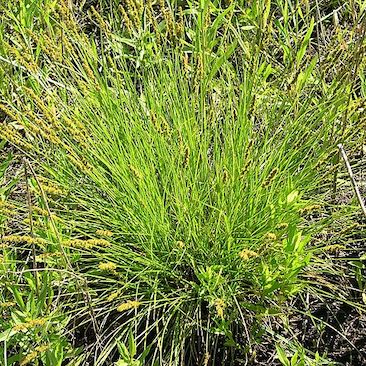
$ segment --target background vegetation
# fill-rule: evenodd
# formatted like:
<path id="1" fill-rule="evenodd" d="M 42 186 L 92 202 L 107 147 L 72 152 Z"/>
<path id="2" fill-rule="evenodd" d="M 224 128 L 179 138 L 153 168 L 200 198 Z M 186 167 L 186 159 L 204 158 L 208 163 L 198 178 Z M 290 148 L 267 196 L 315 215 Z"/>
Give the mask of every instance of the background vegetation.
<path id="1" fill-rule="evenodd" d="M 205 365 L 276 364 L 288 365 L 361 364 L 365 338 L 355 338 L 344 329 L 338 313 L 330 318 L 316 311 L 318 304 L 339 304 L 355 319 L 363 318 L 366 307 L 364 260 L 365 221 L 336 145 L 344 145 L 362 193 L 365 189 L 365 31 L 365 2 L 272 0 L 248 1 L 82 1 L 18 0 L 1 3 L 0 59 L 1 121 L 1 233 L 0 358 L 3 365 Z M 346 342 L 347 352 L 337 356 L 324 334 L 330 333 Z M 319 335 L 305 334 L 309 322 Z"/>

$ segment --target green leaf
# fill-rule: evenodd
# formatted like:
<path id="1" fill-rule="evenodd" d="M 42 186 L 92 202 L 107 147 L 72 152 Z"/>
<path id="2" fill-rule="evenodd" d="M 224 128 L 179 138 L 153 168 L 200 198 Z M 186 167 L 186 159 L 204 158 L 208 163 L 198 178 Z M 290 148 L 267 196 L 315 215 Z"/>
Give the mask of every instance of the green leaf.
<path id="1" fill-rule="evenodd" d="M 128 361 L 131 359 L 129 351 L 124 343 L 120 341 L 117 341 L 117 345 L 120 355 L 121 356 L 123 360 Z"/>
<path id="2" fill-rule="evenodd" d="M 146 347 L 144 351 L 143 351 L 139 357 L 139 361 L 142 363 L 143 363 L 145 359 L 149 354 L 152 347 L 152 345 L 150 345 Z"/>
<path id="3" fill-rule="evenodd" d="M 119 359 L 121 360 L 118 360 L 115 364 L 115 366 L 129 366 L 129 363 L 125 362 L 126 361 Z"/>
<path id="4" fill-rule="evenodd" d="M 296 190 L 292 191 L 289 195 L 288 193 L 287 199 L 287 203 L 290 204 L 295 201 L 298 197 L 299 196 L 299 192 Z"/>
<path id="5" fill-rule="evenodd" d="M 17 331 L 14 331 L 14 330 L 10 328 L 10 329 L 5 330 L 4 332 L 0 333 L 0 342 L 8 341 L 13 335 L 17 333 Z"/>
<path id="6" fill-rule="evenodd" d="M 24 311 L 26 308 L 21 292 L 14 286 L 10 286 L 9 288 L 10 290 L 13 294 L 15 300 L 20 308 L 20 309 Z"/>
<path id="7" fill-rule="evenodd" d="M 7 157 L 2 163 L 1 161 L 0 168 L 0 178 L 3 178 L 6 171 L 11 163 L 12 159 L 12 154 L 9 153 Z M 4 139 L 1 143 L 2 146 L 3 144 L 4 145 Z M 2 150 L 3 146 L 1 148 Z"/>
<path id="8" fill-rule="evenodd" d="M 262 23 L 263 21 L 263 29 L 266 28 L 268 19 L 270 12 L 271 4 L 271 0 L 266 0 L 265 2 L 265 6 L 263 14 Z"/>
<path id="9" fill-rule="evenodd" d="M 232 54 L 235 50 L 237 46 L 237 42 L 236 40 L 233 44 L 232 43 L 223 55 L 222 55 L 216 60 L 215 61 L 213 65 L 206 81 L 206 83 L 212 80 L 220 68 L 224 63 L 226 61 L 227 61 Z"/>
<path id="10" fill-rule="evenodd" d="M 130 331 L 129 336 L 128 343 L 129 341 L 129 351 L 131 359 L 136 355 L 137 349 L 136 345 L 132 331 Z"/>
<path id="11" fill-rule="evenodd" d="M 290 362 L 286 355 L 285 351 L 277 344 L 276 345 L 277 356 L 279 360 L 282 364 L 284 366 L 291 366 Z"/>
<path id="12" fill-rule="evenodd" d="M 231 4 L 228 8 L 223 11 L 217 16 L 212 24 L 208 30 L 208 36 L 209 48 L 212 49 L 214 45 L 214 41 L 219 39 L 218 38 L 217 36 L 216 36 L 218 28 L 225 22 L 226 22 L 224 18 L 227 14 L 233 10 L 235 4 Z"/>
<path id="13" fill-rule="evenodd" d="M 296 91 L 299 92 L 301 91 L 304 86 L 308 83 L 311 83 L 311 75 L 314 68 L 317 62 L 318 58 L 316 57 L 314 57 L 305 71 L 302 71 L 300 72 L 296 81 Z"/>
<path id="14" fill-rule="evenodd" d="M 297 51 L 296 60 L 298 66 L 299 66 L 305 54 L 310 41 L 310 38 L 314 28 L 314 18 L 312 18 L 310 23 L 309 27 L 298 52 Z"/>

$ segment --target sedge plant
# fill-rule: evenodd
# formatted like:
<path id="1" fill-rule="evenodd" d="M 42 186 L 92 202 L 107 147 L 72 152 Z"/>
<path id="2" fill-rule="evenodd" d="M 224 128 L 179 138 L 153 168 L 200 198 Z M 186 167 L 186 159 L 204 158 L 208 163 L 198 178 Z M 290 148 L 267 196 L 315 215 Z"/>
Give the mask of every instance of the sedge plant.
<path id="1" fill-rule="evenodd" d="M 106 26 L 99 37 L 86 37 L 64 6 L 48 30 L 39 35 L 29 31 L 21 35 L 21 42 L 30 47 L 27 56 L 17 54 L 7 40 L 3 42 L 3 76 L 10 70 L 22 76 L 12 81 L 14 93 L 3 92 L 2 110 L 6 114 L 1 135 L 25 154 L 33 171 L 32 183 L 46 208 L 49 222 L 48 233 L 38 229 L 37 234 L 47 242 L 47 250 L 62 252 L 60 263 L 84 281 L 69 297 L 77 297 L 76 290 L 82 287 L 86 305 L 68 303 L 69 311 L 79 318 L 78 328 L 93 323 L 94 341 L 87 348 L 86 356 L 99 366 L 118 360 L 118 349 L 122 355 L 119 363 L 162 365 L 232 364 L 239 358 L 251 358 L 264 318 L 286 313 L 286 302 L 311 285 L 305 274 L 320 267 L 319 247 L 313 245 L 313 236 L 323 224 L 309 218 L 326 216 L 324 206 L 333 183 L 333 172 L 337 169 L 336 146 L 341 141 L 356 147 L 358 132 L 362 129 L 357 113 L 348 113 L 353 94 L 351 79 L 339 75 L 322 84 L 318 57 L 309 51 L 314 28 L 314 19 L 299 32 L 295 51 L 284 41 L 290 26 L 285 17 L 284 24 L 270 21 L 270 6 L 266 5 L 264 15 L 253 6 L 245 18 L 248 35 L 242 33 L 235 5 L 221 9 L 204 0 L 191 9 L 190 25 L 195 36 L 177 46 L 172 41 L 163 49 L 147 47 L 149 58 L 126 55 L 126 41 Z M 283 51 L 283 65 L 277 65 L 264 43 L 271 41 L 279 44 Z M 277 26 L 276 37 L 269 39 L 261 30 Z M 254 33 L 258 40 L 250 45 L 247 38 Z M 210 15 L 219 13 L 213 23 Z M 52 219 L 53 212 L 61 220 Z"/>

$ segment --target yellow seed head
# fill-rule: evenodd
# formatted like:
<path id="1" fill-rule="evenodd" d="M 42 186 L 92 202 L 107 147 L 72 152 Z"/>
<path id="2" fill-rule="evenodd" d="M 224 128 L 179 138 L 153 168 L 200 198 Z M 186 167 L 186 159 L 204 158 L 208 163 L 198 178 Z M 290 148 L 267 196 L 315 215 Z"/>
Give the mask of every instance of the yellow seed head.
<path id="1" fill-rule="evenodd" d="M 161 133 L 164 134 L 164 133 L 169 135 L 171 133 L 171 129 L 169 124 L 166 120 L 165 118 L 162 119 L 161 128 Z"/>
<path id="2" fill-rule="evenodd" d="M 28 109 L 26 113 L 27 117 L 30 120 L 26 123 L 24 125 L 27 131 L 35 137 L 37 138 L 41 137 L 47 140 L 56 145 L 62 145 L 62 141 L 56 132 L 60 130 L 60 122 L 58 121 L 56 116 L 51 113 L 48 109 L 48 107 L 44 106 L 43 113 L 45 117 L 45 120 L 39 118 L 32 110 Z"/>
<path id="3" fill-rule="evenodd" d="M 108 230 L 98 230 L 97 229 L 96 234 L 102 236 L 111 237 L 113 236 L 113 232 L 112 232 Z"/>
<path id="4" fill-rule="evenodd" d="M 40 345 L 42 346 L 38 346 L 34 349 L 39 353 L 42 353 L 47 351 L 48 350 L 50 346 L 48 345 Z"/>
<path id="5" fill-rule="evenodd" d="M 62 244 L 68 247 L 84 249 L 91 249 L 95 247 L 107 247 L 111 245 L 111 243 L 103 239 L 88 239 L 86 240 L 75 239 L 71 240 L 67 240 Z"/>
<path id="6" fill-rule="evenodd" d="M 223 174 L 222 178 L 224 185 L 229 179 L 229 173 L 227 169 L 226 168 L 223 170 Z"/>
<path id="7" fill-rule="evenodd" d="M 52 196 L 61 196 L 65 195 L 65 191 L 64 193 L 62 190 L 51 183 L 47 185 L 42 184 L 42 188 L 44 192 Z"/>
<path id="8" fill-rule="evenodd" d="M 98 268 L 103 271 L 115 271 L 117 267 L 115 263 L 111 262 L 101 262 L 100 264 L 99 262 Z"/>
<path id="9" fill-rule="evenodd" d="M 11 209 L 5 208 L 0 208 L 0 213 L 6 217 L 16 216 L 17 215 L 17 211 Z"/>
<path id="10" fill-rule="evenodd" d="M 217 315 L 221 318 L 223 319 L 224 317 L 224 310 L 226 307 L 226 305 L 223 299 L 219 298 L 218 298 L 216 299 L 215 299 L 214 303 L 216 310 Z"/>
<path id="11" fill-rule="evenodd" d="M 1 303 L 0 304 L 0 308 L 6 308 L 15 306 L 17 304 L 14 302 L 3 302 Z"/>
<path id="12" fill-rule="evenodd" d="M 343 245 L 337 244 L 333 244 L 335 245 L 329 245 L 324 247 L 323 250 L 326 251 L 331 252 L 329 253 L 334 253 L 340 250 L 345 249 L 345 246 Z"/>
<path id="13" fill-rule="evenodd" d="M 110 29 L 109 24 L 106 23 L 101 15 L 97 11 L 94 7 L 95 6 L 91 6 L 91 12 L 96 21 L 101 29 L 106 32 L 110 32 Z"/>
<path id="14" fill-rule="evenodd" d="M 79 157 L 77 158 L 70 154 L 67 155 L 70 161 L 82 172 L 86 174 L 92 171 L 92 166 L 86 161 Z"/>
<path id="15" fill-rule="evenodd" d="M 9 117 L 13 120 L 17 120 L 18 118 L 14 112 L 8 107 L 0 103 L 0 110 L 1 110 Z"/>
<path id="16" fill-rule="evenodd" d="M 196 73 L 196 83 L 199 83 L 201 80 L 204 73 L 204 65 L 202 57 L 199 54 L 197 58 Z"/>
<path id="17" fill-rule="evenodd" d="M 36 262 L 43 262 L 48 258 L 59 257 L 63 254 L 60 252 L 51 252 L 49 253 L 44 253 L 36 256 Z"/>
<path id="18" fill-rule="evenodd" d="M 189 70 L 189 58 L 187 53 L 184 53 L 183 60 L 183 69 L 185 74 L 188 74 Z"/>
<path id="19" fill-rule="evenodd" d="M 190 150 L 188 146 L 185 149 L 184 153 L 183 166 L 184 167 L 186 167 L 188 165 L 190 156 Z"/>
<path id="20" fill-rule="evenodd" d="M 54 127 L 58 127 L 59 124 L 55 115 L 53 114 L 54 110 L 45 104 L 41 98 L 35 93 L 33 89 L 27 87 L 23 87 L 23 88 L 26 93 L 39 108 L 42 112 L 44 116 Z"/>
<path id="21" fill-rule="evenodd" d="M 274 168 L 269 174 L 265 181 L 262 183 L 262 187 L 265 188 L 269 186 L 273 181 L 278 172 L 278 168 Z"/>
<path id="22" fill-rule="evenodd" d="M 25 323 L 20 323 L 15 325 L 13 328 L 14 331 L 24 331 L 35 327 L 42 326 L 46 323 L 46 320 L 43 318 L 38 318 L 29 321 Z"/>
<path id="23" fill-rule="evenodd" d="M 44 318 L 35 318 L 37 319 L 30 320 L 28 323 L 31 327 L 40 326 L 44 325 L 46 321 Z"/>
<path id="24" fill-rule="evenodd" d="M 110 302 L 112 302 L 114 300 L 120 295 L 120 291 L 119 290 L 114 292 L 113 292 L 107 297 L 107 301 Z"/>
<path id="25" fill-rule="evenodd" d="M 132 165 L 130 163 L 129 168 L 133 174 L 137 179 L 142 179 L 143 177 L 141 172 L 136 168 Z"/>
<path id="26" fill-rule="evenodd" d="M 184 21 L 183 10 L 181 6 L 179 6 L 178 13 L 178 20 L 176 24 L 176 34 L 178 38 L 182 37 L 184 33 Z"/>
<path id="27" fill-rule="evenodd" d="M 248 144 L 246 148 L 245 153 L 243 159 L 244 162 L 246 162 L 249 157 L 252 150 L 254 144 L 254 140 L 253 139 L 249 139 Z"/>
<path id="28" fill-rule="evenodd" d="M 73 45 L 70 40 L 66 37 L 63 37 L 62 42 L 62 44 L 64 52 L 65 53 L 71 54 L 69 55 L 75 54 L 75 49 Z"/>
<path id="29" fill-rule="evenodd" d="M 161 42 L 161 38 L 160 33 L 156 19 L 153 13 L 152 1 L 150 0 L 148 0 L 147 3 L 146 9 L 147 17 L 151 24 L 156 37 L 157 44 L 160 44 Z"/>
<path id="30" fill-rule="evenodd" d="M 76 118 L 71 119 L 65 116 L 63 118 L 63 125 L 64 123 L 66 129 L 73 138 L 75 140 L 81 144 L 82 146 L 87 144 L 89 141 L 89 135 L 83 123 L 82 123 Z"/>
<path id="31" fill-rule="evenodd" d="M 272 233 L 273 232 L 269 232 L 265 235 L 265 239 L 269 241 L 273 241 L 277 240 L 277 238 L 276 234 Z"/>
<path id="32" fill-rule="evenodd" d="M 27 150 L 33 150 L 33 145 L 25 141 L 24 140 L 23 136 L 14 128 L 9 125 L 3 123 L 1 124 L 0 125 L 0 137 L 8 141 L 14 145 L 22 149 Z"/>
<path id="33" fill-rule="evenodd" d="M 308 214 L 314 211 L 320 210 L 321 206 L 317 204 L 313 204 L 315 205 L 311 205 L 307 206 L 300 210 L 300 213 L 303 214 Z"/>
<path id="34" fill-rule="evenodd" d="M 132 21 L 133 22 L 136 29 L 138 31 L 141 25 L 142 6 L 138 1 L 126 0 L 127 9 L 128 11 L 129 17 Z"/>
<path id="35" fill-rule="evenodd" d="M 166 29 L 168 36 L 172 39 L 176 35 L 175 28 L 175 24 L 173 16 L 169 8 L 165 6 L 165 1 L 163 0 L 159 0 L 159 2 L 160 10 L 164 18 L 166 25 Z"/>
<path id="36" fill-rule="evenodd" d="M 129 34 L 132 34 L 133 30 L 133 25 L 126 11 L 122 5 L 119 5 L 119 10 L 121 11 L 124 23 L 127 30 Z"/>
<path id="37" fill-rule="evenodd" d="M 73 15 L 74 13 L 72 10 L 71 5 L 68 0 L 59 0 L 57 3 L 57 7 L 58 13 L 54 14 L 59 17 L 66 26 L 69 32 L 70 31 L 71 32 L 73 36 L 77 37 L 80 39 L 82 38 L 79 33 L 80 33 L 80 28 L 78 24 L 75 20 Z"/>
<path id="38" fill-rule="evenodd" d="M 183 249 L 185 248 L 185 243 L 182 241 L 177 241 L 176 244 L 178 248 Z"/>
<path id="39" fill-rule="evenodd" d="M 29 364 L 31 362 L 37 358 L 38 354 L 38 352 L 37 351 L 33 351 L 26 356 L 20 361 L 19 366 L 25 366 Z"/>
<path id="40" fill-rule="evenodd" d="M 28 71 L 33 74 L 38 72 L 38 67 L 36 63 L 32 60 L 32 56 L 31 55 L 24 52 L 21 53 L 17 48 L 13 47 L 4 41 L 3 44 L 9 53 L 11 55 L 14 57 L 15 61 L 25 68 Z"/>
<path id="41" fill-rule="evenodd" d="M 37 238 L 26 235 L 8 235 L 6 236 L 5 236 L 1 239 L 6 243 L 19 243 L 38 244 L 45 244 L 45 240 L 41 238 Z"/>
<path id="42" fill-rule="evenodd" d="M 96 79 L 93 71 L 89 64 L 85 61 L 83 61 L 82 65 L 85 72 L 89 80 L 95 83 L 96 83 Z"/>
<path id="43" fill-rule="evenodd" d="M 118 312 L 123 312 L 131 309 L 135 309 L 139 307 L 141 304 L 141 302 L 137 301 L 130 301 L 130 300 L 128 301 L 123 303 L 118 306 L 117 309 Z"/>
<path id="44" fill-rule="evenodd" d="M 42 208 L 37 206 L 33 206 L 32 209 L 34 212 L 42 216 L 48 216 L 48 211 Z"/>
<path id="45" fill-rule="evenodd" d="M 56 44 L 55 43 L 51 38 L 46 35 L 43 35 L 43 42 L 36 42 L 41 45 L 41 50 L 46 53 L 51 60 L 55 60 L 57 62 L 61 62 L 62 60 L 62 54 L 60 51 L 60 46 Z"/>
<path id="46" fill-rule="evenodd" d="M 243 178 L 244 178 L 249 170 L 250 166 L 252 162 L 250 158 L 244 165 L 242 169 L 241 168 L 240 177 Z"/>
<path id="47" fill-rule="evenodd" d="M 243 260 L 249 260 L 249 259 L 257 257 L 259 255 L 256 252 L 248 249 L 244 249 L 240 252 L 239 253 L 239 257 Z"/>

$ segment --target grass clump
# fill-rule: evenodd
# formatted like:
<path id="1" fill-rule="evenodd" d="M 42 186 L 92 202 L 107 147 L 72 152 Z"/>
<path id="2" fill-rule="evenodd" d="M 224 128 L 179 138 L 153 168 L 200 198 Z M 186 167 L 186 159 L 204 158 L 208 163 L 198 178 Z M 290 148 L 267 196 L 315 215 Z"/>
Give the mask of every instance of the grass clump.
<path id="1" fill-rule="evenodd" d="M 224 8 L 207 1 L 185 10 L 188 31 L 174 29 L 173 11 L 160 4 L 161 17 L 152 17 L 156 9 L 144 10 L 130 1 L 124 25 L 144 31 L 140 20 L 145 13 L 151 20 L 151 37 L 136 48 L 136 32 L 128 29 L 131 39 L 126 50 L 125 28 L 117 32 L 93 7 L 92 12 L 101 29 L 97 37 L 85 35 L 64 2 L 46 19 L 33 18 L 48 26 L 36 35 L 12 18 L 12 8 L 5 10 L 13 24 L 14 33 L 2 41 L 2 73 L 11 75 L 12 94 L 3 86 L 1 109 L 4 113 L 2 136 L 22 151 L 29 161 L 31 172 L 26 178 L 32 196 L 38 200 L 41 223 L 31 227 L 32 236 L 43 238 L 38 252 L 59 254 L 47 256 L 50 263 L 71 277 L 66 310 L 77 317 L 76 329 L 89 326 L 93 334 L 84 356 L 98 365 L 109 364 L 121 357 L 117 364 L 182 365 L 233 364 L 239 359 L 253 359 L 266 320 L 288 314 L 288 301 L 312 287 L 312 276 L 321 275 L 325 260 L 319 254 L 326 242 L 319 244 L 315 238 L 333 218 L 329 205 L 338 165 L 336 147 L 340 141 L 350 149 L 359 147 L 363 127 L 356 107 L 359 98 L 351 87 L 361 81 L 350 76 L 359 73 L 361 59 L 355 54 L 353 67 L 348 74 L 336 74 L 332 80 L 326 80 L 320 57 L 310 48 L 314 38 L 314 19 L 292 14 L 295 27 L 291 24 L 287 2 L 279 2 L 273 9 L 268 4 L 245 6 L 238 1 Z M 11 51 L 16 38 L 29 47 L 24 56 Z M 155 38 L 167 37 L 168 41 L 158 48 Z M 163 31 L 155 33 L 154 22 L 160 21 Z M 133 53 L 133 49 L 146 52 L 149 56 Z M 75 329 L 71 325 L 66 333 L 70 335 Z M 271 52 L 277 46 L 279 55 Z"/>

